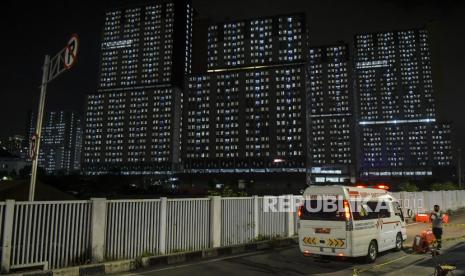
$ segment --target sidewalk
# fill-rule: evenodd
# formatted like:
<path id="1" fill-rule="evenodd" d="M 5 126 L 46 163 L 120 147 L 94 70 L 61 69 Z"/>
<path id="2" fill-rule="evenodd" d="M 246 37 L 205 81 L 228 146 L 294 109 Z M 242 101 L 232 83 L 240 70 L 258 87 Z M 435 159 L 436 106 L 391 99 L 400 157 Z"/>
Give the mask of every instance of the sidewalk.
<path id="1" fill-rule="evenodd" d="M 463 213 L 458 213 L 450 216 L 449 224 L 452 226 L 445 226 L 443 230 L 443 239 L 453 238 L 465 236 L 465 226 L 456 226 L 453 224 L 465 224 L 465 213 L 461 212 Z M 431 224 L 427 223 L 414 223 L 407 226 L 407 239 L 403 244 L 408 247 L 412 245 L 414 237 L 420 233 L 425 230 L 431 229 Z"/>
<path id="2" fill-rule="evenodd" d="M 443 248 L 440 253 L 440 255 L 436 257 L 436 261 L 441 264 L 447 264 L 454 265 L 458 268 L 450 275 L 465 275 L 465 242 L 446 242 Z M 395 276 L 404 275 L 433 275 L 435 267 L 435 262 L 432 258 L 431 254 L 427 253 L 427 254 L 416 256 L 418 259 L 415 263 L 411 265 L 386 274 L 387 275 Z"/>

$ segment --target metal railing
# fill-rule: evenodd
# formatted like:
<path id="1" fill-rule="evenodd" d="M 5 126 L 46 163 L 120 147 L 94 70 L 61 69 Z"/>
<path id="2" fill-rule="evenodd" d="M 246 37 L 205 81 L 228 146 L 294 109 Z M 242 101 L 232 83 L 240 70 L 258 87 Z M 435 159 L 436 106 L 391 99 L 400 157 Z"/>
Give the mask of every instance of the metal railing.
<path id="1" fill-rule="evenodd" d="M 258 232 L 261 237 L 285 236 L 288 228 L 287 221 L 287 216 L 290 214 L 286 212 L 265 212 L 263 202 L 264 200 L 261 196 L 258 200 L 258 211 L 259 219 L 258 228 Z"/>
<path id="2" fill-rule="evenodd" d="M 245 197 L 239 198 L 222 198 L 221 205 L 221 245 L 225 246 L 250 242 L 252 240 L 256 237 L 255 230 L 255 204 L 254 197 Z"/>
<path id="3" fill-rule="evenodd" d="M 12 236 L 11 268 L 23 268 L 35 266 L 40 266 L 46 268 L 56 268 L 80 264 L 90 259 L 90 233 L 91 229 L 90 220 L 90 214 L 91 204 L 87 201 L 68 201 L 64 202 L 17 202 L 15 206 L 13 223 Z"/>
<path id="4" fill-rule="evenodd" d="M 168 199 L 167 204 L 166 227 L 166 249 L 165 253 L 170 253 L 182 251 L 189 251 L 207 248 L 210 246 L 210 198 L 203 198 L 201 199 Z"/>
<path id="5" fill-rule="evenodd" d="M 107 259 L 114 259 L 133 258 L 145 254 L 159 254 L 159 236 L 161 204 L 161 200 L 113 200 L 107 202 L 106 240 L 105 249 Z"/>

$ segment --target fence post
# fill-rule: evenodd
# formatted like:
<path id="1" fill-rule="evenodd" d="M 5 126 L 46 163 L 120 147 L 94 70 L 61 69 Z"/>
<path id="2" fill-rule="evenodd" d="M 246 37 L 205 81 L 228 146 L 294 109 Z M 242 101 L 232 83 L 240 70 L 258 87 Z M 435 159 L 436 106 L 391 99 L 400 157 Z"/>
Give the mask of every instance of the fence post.
<path id="1" fill-rule="evenodd" d="M 397 199 L 399 201 L 402 212 L 405 218 L 408 214 L 407 213 L 406 208 L 407 210 L 405 196 L 405 192 L 401 191 L 403 192 L 399 192 L 398 195 L 399 195 Z"/>
<path id="2" fill-rule="evenodd" d="M 449 207 L 451 210 L 455 210 L 456 208 L 455 200 L 456 198 L 455 193 L 456 195 L 455 190 L 452 190 L 447 192 L 447 200 L 449 203 Z"/>
<path id="3" fill-rule="evenodd" d="M 462 204 L 461 197 L 461 192 L 460 190 L 456 190 L 455 193 L 456 199 L 455 197 L 456 203 L 456 209 L 458 209 L 462 207 L 461 202 Z"/>
<path id="4" fill-rule="evenodd" d="M 459 200 L 460 196 L 460 192 L 459 190 L 455 190 L 455 197 L 456 205 L 456 209 L 459 209 L 461 204 L 460 204 L 461 202 Z"/>
<path id="5" fill-rule="evenodd" d="M 5 215 L 3 227 L 3 241 L 2 245 L 1 266 L 1 273 L 8 273 L 10 269 L 11 256 L 12 244 L 12 240 L 13 224 L 14 216 L 15 200 L 6 200 L 5 211 Z"/>
<path id="6" fill-rule="evenodd" d="M 459 209 L 461 206 L 460 195 L 460 191 L 458 190 L 456 190 L 455 193 L 456 209 Z"/>
<path id="7" fill-rule="evenodd" d="M 221 225 L 222 201 L 221 196 L 210 196 L 210 245 L 212 248 L 215 247 L 220 247 L 221 245 L 221 231 L 222 233 Z"/>
<path id="8" fill-rule="evenodd" d="M 95 263 L 104 261 L 105 258 L 106 222 L 107 202 L 105 198 L 91 198 L 92 206 L 91 229 L 91 246 L 92 250 L 91 252 L 92 262 L 96 262 Z"/>
<path id="9" fill-rule="evenodd" d="M 159 253 L 161 254 L 165 254 L 167 253 L 166 248 L 166 236 L 167 222 L 166 224 L 167 216 L 167 198 L 165 197 L 161 197 L 160 208 L 160 219 L 159 228 L 160 226 L 159 233 Z"/>
<path id="10" fill-rule="evenodd" d="M 259 234 L 259 203 L 258 196 L 255 195 L 253 198 L 254 200 L 254 238 L 258 238 Z"/>
<path id="11" fill-rule="evenodd" d="M 290 237 L 294 236 L 295 232 L 294 226 L 295 214 L 295 203 L 293 195 L 288 195 L 288 197 L 290 209 L 287 213 L 287 236 Z"/>
<path id="12" fill-rule="evenodd" d="M 461 200 L 462 196 L 460 195 L 462 195 L 462 191 L 461 190 L 457 190 L 456 193 L 456 199 L 457 205 L 457 209 L 463 207 L 463 201 Z"/>
<path id="13" fill-rule="evenodd" d="M 449 202 L 447 200 L 448 196 L 447 198 L 447 192 L 445 191 L 441 191 L 441 202 L 439 203 L 441 210 L 445 212 L 445 210 L 446 212 L 448 208 L 449 210 Z"/>
<path id="14" fill-rule="evenodd" d="M 464 191 L 460 190 L 457 191 L 457 196 L 458 208 L 460 208 L 464 207 L 465 199 L 464 197 L 464 200 L 462 200 L 463 196 L 465 193 Z"/>
<path id="15" fill-rule="evenodd" d="M 423 194 L 423 206 L 424 212 L 429 212 L 431 207 L 430 206 L 430 193 L 433 193 L 428 191 L 424 191 L 422 192 Z"/>

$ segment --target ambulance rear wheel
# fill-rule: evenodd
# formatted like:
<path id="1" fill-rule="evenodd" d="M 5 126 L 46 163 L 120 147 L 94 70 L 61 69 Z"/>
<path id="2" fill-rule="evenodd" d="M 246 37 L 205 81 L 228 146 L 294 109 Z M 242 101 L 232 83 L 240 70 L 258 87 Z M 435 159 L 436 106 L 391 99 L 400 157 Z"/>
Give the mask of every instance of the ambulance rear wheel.
<path id="1" fill-rule="evenodd" d="M 398 233 L 396 237 L 396 244 L 395 251 L 400 251 L 403 247 L 403 239 L 401 233 Z"/>
<path id="2" fill-rule="evenodd" d="M 373 263 L 376 259 L 378 251 L 377 245 L 375 241 L 371 241 L 368 248 L 368 252 L 366 257 L 366 261 L 369 263 Z"/>

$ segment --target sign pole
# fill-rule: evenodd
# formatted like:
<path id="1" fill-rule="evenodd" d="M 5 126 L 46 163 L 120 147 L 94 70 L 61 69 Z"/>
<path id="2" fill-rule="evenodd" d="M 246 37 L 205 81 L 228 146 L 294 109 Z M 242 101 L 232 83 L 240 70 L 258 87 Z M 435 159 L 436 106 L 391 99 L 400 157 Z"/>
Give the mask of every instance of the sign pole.
<path id="1" fill-rule="evenodd" d="M 48 55 L 45 56 L 41 89 L 35 134 L 31 139 L 30 150 L 30 157 L 32 161 L 32 168 L 28 201 L 34 201 L 35 191 L 39 158 L 41 137 L 46 95 L 47 84 L 60 75 L 75 65 L 79 46 L 79 38 L 77 34 L 73 34 L 65 47 L 57 54 L 52 58 Z M 31 147 L 35 146 L 35 148 Z"/>
<path id="2" fill-rule="evenodd" d="M 35 191 L 39 158 L 42 127 L 42 124 L 45 104 L 46 92 L 47 87 L 50 62 L 50 56 L 46 55 L 44 60 L 43 73 L 40 96 L 38 113 L 37 116 L 37 122 L 35 131 L 36 133 L 37 139 L 32 160 L 32 168 L 30 184 L 29 195 L 29 201 L 34 201 Z"/>

